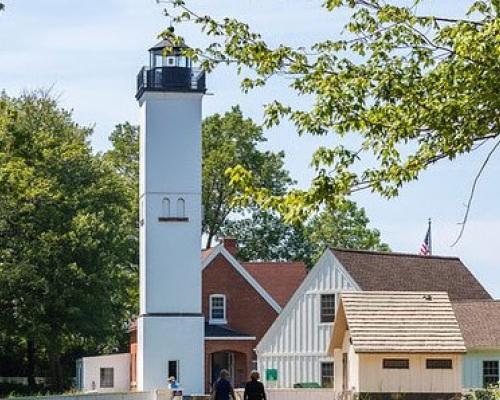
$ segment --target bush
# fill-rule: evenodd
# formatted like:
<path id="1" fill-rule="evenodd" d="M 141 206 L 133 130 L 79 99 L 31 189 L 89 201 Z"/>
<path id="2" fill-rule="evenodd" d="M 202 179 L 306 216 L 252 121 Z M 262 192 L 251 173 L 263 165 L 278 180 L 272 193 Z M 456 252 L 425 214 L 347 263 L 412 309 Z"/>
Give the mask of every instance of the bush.
<path id="1" fill-rule="evenodd" d="M 468 393 L 464 396 L 464 400 L 500 400 L 500 388 L 497 386 L 492 386 L 486 389 L 481 389 L 475 390 L 469 393 Z"/>
<path id="2" fill-rule="evenodd" d="M 42 385 L 37 385 L 35 389 L 30 389 L 27 385 L 12 383 L 0 383 L 0 398 L 17 397 L 22 396 L 43 395 L 48 394 L 46 388 Z"/>

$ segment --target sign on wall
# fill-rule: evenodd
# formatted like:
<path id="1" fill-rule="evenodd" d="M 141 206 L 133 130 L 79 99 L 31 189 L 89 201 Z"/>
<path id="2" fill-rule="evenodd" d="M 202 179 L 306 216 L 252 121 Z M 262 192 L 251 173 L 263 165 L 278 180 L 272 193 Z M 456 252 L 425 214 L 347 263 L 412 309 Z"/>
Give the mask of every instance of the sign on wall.
<path id="1" fill-rule="evenodd" d="M 276 369 L 266 369 L 266 381 L 269 382 L 276 382 L 278 379 L 278 370 Z"/>

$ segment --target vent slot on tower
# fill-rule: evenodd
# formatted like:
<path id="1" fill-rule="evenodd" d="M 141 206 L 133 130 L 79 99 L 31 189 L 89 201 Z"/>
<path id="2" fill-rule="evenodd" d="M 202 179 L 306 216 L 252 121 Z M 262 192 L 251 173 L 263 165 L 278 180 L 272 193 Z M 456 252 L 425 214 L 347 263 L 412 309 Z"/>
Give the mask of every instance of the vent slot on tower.
<path id="1" fill-rule="evenodd" d="M 177 201 L 177 217 L 183 218 L 186 216 L 185 209 L 185 201 L 183 198 L 179 198 Z"/>
<path id="2" fill-rule="evenodd" d="M 165 197 L 162 201 L 162 210 L 161 215 L 158 220 L 161 222 L 188 222 L 189 220 L 186 214 L 186 201 L 182 198 L 178 198 L 176 202 L 175 213 L 174 215 L 172 212 L 171 202 L 169 198 Z"/>
<path id="3" fill-rule="evenodd" d="M 168 218 L 171 216 L 170 211 L 170 199 L 166 197 L 165 197 L 162 202 L 162 217 Z"/>

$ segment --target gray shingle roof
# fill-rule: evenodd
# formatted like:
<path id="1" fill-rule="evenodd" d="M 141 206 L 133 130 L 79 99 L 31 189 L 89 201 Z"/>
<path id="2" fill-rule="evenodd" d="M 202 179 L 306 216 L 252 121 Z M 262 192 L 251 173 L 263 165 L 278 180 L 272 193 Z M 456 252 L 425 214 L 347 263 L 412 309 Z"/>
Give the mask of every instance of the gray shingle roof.
<path id="1" fill-rule="evenodd" d="M 225 326 L 217 325 L 212 325 L 208 323 L 205 323 L 205 338 L 209 338 L 214 337 L 221 338 L 248 337 L 250 338 L 254 336 L 252 335 L 236 331 L 229 328 Z"/>
<path id="2" fill-rule="evenodd" d="M 478 299 L 491 299 L 490 295 L 473 275 L 457 257 L 422 256 L 411 254 L 335 249 L 331 249 L 335 256 L 358 284 L 362 290 L 375 291 L 443 291 L 447 292 L 451 300 Z"/>
<path id="3" fill-rule="evenodd" d="M 487 349 L 500 348 L 500 301 L 462 301 L 453 303 L 453 307 L 467 347 L 469 349 Z"/>

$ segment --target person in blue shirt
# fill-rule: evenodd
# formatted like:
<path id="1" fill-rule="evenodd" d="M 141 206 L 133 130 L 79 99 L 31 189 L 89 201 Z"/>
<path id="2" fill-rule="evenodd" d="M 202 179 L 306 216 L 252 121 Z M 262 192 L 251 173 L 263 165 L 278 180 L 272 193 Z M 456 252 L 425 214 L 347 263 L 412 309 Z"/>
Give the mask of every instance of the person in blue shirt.
<path id="1" fill-rule="evenodd" d="M 178 383 L 177 382 L 175 377 L 171 376 L 168 380 L 168 388 L 171 389 L 178 389 L 179 387 Z"/>
<path id="2" fill-rule="evenodd" d="M 219 378 L 213 386 L 211 400 L 230 400 L 230 396 L 234 400 L 238 400 L 235 393 L 232 385 L 229 380 L 229 375 L 230 377 L 228 370 L 222 369 L 219 374 Z"/>

